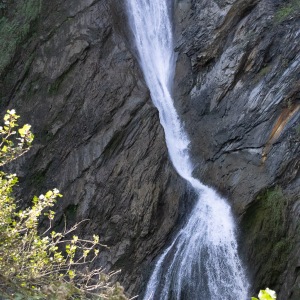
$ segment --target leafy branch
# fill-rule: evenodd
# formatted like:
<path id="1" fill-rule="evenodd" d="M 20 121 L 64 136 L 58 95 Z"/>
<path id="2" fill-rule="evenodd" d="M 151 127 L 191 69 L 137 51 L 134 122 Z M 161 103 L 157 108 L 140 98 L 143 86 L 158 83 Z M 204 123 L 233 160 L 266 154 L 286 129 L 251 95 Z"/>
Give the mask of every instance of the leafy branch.
<path id="1" fill-rule="evenodd" d="M 118 284 L 112 283 L 111 278 L 116 272 L 106 274 L 102 268 L 90 269 L 89 265 L 98 257 L 101 247 L 106 247 L 99 242 L 99 237 L 95 234 L 91 240 L 79 238 L 74 233 L 84 220 L 67 229 L 66 226 L 60 233 L 52 230 L 55 212 L 51 209 L 61 195 L 57 189 L 50 190 L 44 194 L 33 198 L 32 206 L 20 211 L 12 194 L 14 187 L 18 181 L 16 174 L 10 174 L 0 171 L 0 296 L 4 296 L 9 299 L 99 299 L 120 300 L 127 299 L 123 292 L 123 288 Z M 0 167 L 22 155 L 29 150 L 34 137 L 31 131 L 31 127 L 27 124 L 17 130 L 18 126 L 17 121 L 19 117 L 14 110 L 8 110 L 4 117 L 4 125 L 0 127 Z M 38 227 L 40 218 L 48 219 L 48 226 L 44 233 L 39 234 Z"/>

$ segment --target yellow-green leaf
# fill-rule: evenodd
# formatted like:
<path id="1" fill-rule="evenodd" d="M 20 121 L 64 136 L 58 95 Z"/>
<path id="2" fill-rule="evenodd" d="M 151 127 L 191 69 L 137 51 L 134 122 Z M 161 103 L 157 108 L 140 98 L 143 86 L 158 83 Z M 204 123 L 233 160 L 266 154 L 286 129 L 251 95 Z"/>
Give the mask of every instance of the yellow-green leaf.
<path id="1" fill-rule="evenodd" d="M 46 198 L 50 198 L 53 194 L 53 193 L 50 189 L 45 195 Z"/>
<path id="2" fill-rule="evenodd" d="M 1 151 L 5 153 L 7 153 L 7 146 L 3 146 L 3 147 Z"/>
<path id="3" fill-rule="evenodd" d="M 23 137 L 27 134 L 31 127 L 29 124 L 25 124 L 23 127 L 18 130 L 19 134 Z"/>

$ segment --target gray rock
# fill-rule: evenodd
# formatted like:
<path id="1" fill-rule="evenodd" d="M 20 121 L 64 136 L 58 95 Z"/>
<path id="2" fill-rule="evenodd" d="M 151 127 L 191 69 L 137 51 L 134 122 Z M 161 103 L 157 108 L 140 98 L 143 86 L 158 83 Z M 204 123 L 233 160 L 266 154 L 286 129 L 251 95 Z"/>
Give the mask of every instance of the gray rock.
<path id="1" fill-rule="evenodd" d="M 241 223 L 241 248 L 253 281 L 253 296 L 259 288 L 272 287 L 279 292 L 279 299 L 299 299 L 299 263 L 295 259 L 299 254 L 299 211 L 294 208 L 299 206 L 299 140 L 300 94 L 299 77 L 300 71 L 299 8 L 295 3 L 289 14 L 282 17 L 286 3 L 261 0 L 262 1 L 178 1 L 177 5 L 176 24 L 178 61 L 177 65 L 175 97 L 187 131 L 191 139 L 191 151 L 195 165 L 194 174 L 206 183 L 215 187 L 228 198 Z M 261 220 L 274 217 L 274 221 L 283 224 L 280 228 L 275 227 L 270 235 L 268 222 Z M 277 200 L 272 205 L 266 204 L 269 198 L 274 196 Z M 266 249 L 270 252 L 267 257 L 263 255 Z M 259 243 L 264 243 L 265 247 L 261 247 Z"/>
<path id="2" fill-rule="evenodd" d="M 117 277 L 131 295 L 139 293 L 144 284 L 154 259 L 166 245 L 192 206 L 193 196 L 186 185 L 178 176 L 169 162 L 162 129 L 140 71 L 133 56 L 135 51 L 128 28 L 123 4 L 116 1 L 82 1 L 42 1 L 42 9 L 38 16 L 26 19 L 30 30 L 16 43 L 16 47 L 5 62 L 5 69 L 0 70 L 0 86 L 1 108 L 15 108 L 22 117 L 21 122 L 31 123 L 36 137 L 33 149 L 13 166 L 20 178 L 20 193 L 25 204 L 32 196 L 57 186 L 65 196 L 57 205 L 57 228 L 64 225 L 64 214 L 70 225 L 83 219 L 89 219 L 80 229 L 82 235 L 88 237 L 99 233 L 102 242 L 111 248 L 103 250 L 95 265 L 103 265 L 109 270 L 123 269 Z M 241 249 L 253 281 L 253 295 L 261 288 L 268 286 L 279 291 L 279 299 L 299 300 L 299 206 L 299 130 L 299 97 L 300 77 L 299 8 L 292 3 L 287 15 L 284 1 L 256 0 L 202 0 L 176 0 L 174 11 L 177 59 L 174 94 L 177 108 L 191 139 L 191 151 L 195 167 L 194 174 L 228 198 L 240 222 L 241 230 Z M 13 16 L 12 9 L 4 12 L 10 20 Z"/>
<path id="3" fill-rule="evenodd" d="M 21 117 L 21 122 L 29 122 L 32 126 L 35 137 L 33 149 L 15 165 L 20 179 L 20 195 L 27 204 L 33 196 L 56 186 L 64 196 L 57 206 L 58 213 L 56 223 L 59 229 L 64 225 L 64 214 L 69 225 L 84 219 L 88 219 L 80 228 L 80 234 L 88 239 L 94 234 L 98 234 L 102 243 L 106 244 L 110 249 L 104 249 L 95 263 L 95 267 L 104 266 L 107 271 L 122 269 L 117 279 L 125 286 L 128 293 L 134 295 L 139 292 L 146 281 L 142 278 L 150 272 L 151 262 L 165 245 L 170 234 L 187 207 L 186 201 L 188 189 L 169 161 L 162 128 L 159 123 L 157 110 L 153 106 L 140 71 L 118 30 L 125 24 L 119 11 L 112 11 L 108 1 L 43 1 L 42 10 L 23 47 L 18 49 L 8 69 L 2 74 L 1 89 L 2 108 L 13 107 Z"/>

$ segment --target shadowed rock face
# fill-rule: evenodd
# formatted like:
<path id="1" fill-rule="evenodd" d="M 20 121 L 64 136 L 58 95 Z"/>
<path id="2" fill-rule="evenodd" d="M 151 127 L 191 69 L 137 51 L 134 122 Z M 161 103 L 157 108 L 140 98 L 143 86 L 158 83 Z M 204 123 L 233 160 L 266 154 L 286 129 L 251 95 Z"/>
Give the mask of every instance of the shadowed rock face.
<path id="1" fill-rule="evenodd" d="M 21 15 L 19 28 L 30 28 L 10 37 L 16 39 L 16 43 L 10 42 L 12 53 L 0 65 L 0 91 L 2 111 L 8 107 L 15 108 L 22 117 L 21 121 L 31 123 L 36 137 L 33 149 L 14 166 L 20 178 L 20 192 L 26 202 L 33 195 L 57 186 L 65 196 L 58 206 L 58 226 L 63 226 L 63 213 L 70 224 L 83 219 L 90 219 L 81 228 L 81 233 L 88 237 L 98 233 L 104 243 L 110 246 L 110 251 L 104 250 L 96 264 L 105 266 L 111 270 L 122 269 L 119 279 L 132 295 L 140 291 L 152 260 L 166 244 L 171 232 L 188 211 L 192 201 L 187 187 L 178 176 L 169 162 L 162 129 L 140 71 L 129 49 L 134 52 L 125 22 L 124 7 L 116 1 L 76 0 L 42 1 L 40 13 L 21 13 L 14 0 L 7 9 L 1 9 L 0 14 L 10 22 L 14 17 L 13 13 Z M 176 28 L 178 59 L 175 82 L 176 104 L 192 141 L 191 149 L 195 165 L 195 175 L 227 196 L 240 220 L 242 229 L 241 247 L 256 289 L 268 286 L 280 292 L 279 299 L 299 300 L 299 290 L 299 225 L 300 206 L 299 193 L 299 147 L 300 33 L 299 8 L 297 0 L 292 1 L 288 7 L 279 1 L 213 1 L 177 0 L 174 11 Z"/>
<path id="2" fill-rule="evenodd" d="M 113 20 L 118 20 L 117 29 L 125 25 L 119 11 L 111 11 L 108 1 L 63 1 L 43 1 L 40 14 L 31 24 L 31 30 L 16 50 L 16 54 L 1 76 L 1 96 L 3 109 L 7 107 L 15 108 L 22 117 L 20 121 L 32 124 L 35 140 L 33 148 L 25 157 L 18 161 L 17 170 L 19 177 L 22 197 L 28 200 L 34 194 L 38 194 L 54 187 L 58 187 L 64 196 L 57 206 L 58 212 L 57 226 L 63 226 L 63 214 L 66 215 L 69 224 L 84 219 L 90 219 L 81 226 L 81 234 L 88 237 L 98 233 L 102 242 L 110 247 L 109 251 L 104 249 L 99 259 L 95 264 L 104 266 L 111 270 L 123 269 L 119 278 L 133 296 L 144 285 L 141 273 L 145 274 L 150 262 L 164 245 L 170 233 L 185 209 L 188 190 L 169 162 L 162 128 L 159 123 L 157 111 L 153 106 L 139 69 L 123 40 L 118 36 L 113 28 Z"/>
<path id="3" fill-rule="evenodd" d="M 292 1 L 288 4 L 282 1 L 187 1 L 176 1 L 176 26 L 178 59 L 175 90 L 176 102 L 192 142 L 191 149 L 195 165 L 195 174 L 207 183 L 218 188 L 228 198 L 241 221 L 242 232 L 241 247 L 256 289 L 271 286 L 279 292 L 279 298 L 296 300 L 300 297 L 299 262 L 300 237 L 299 233 L 300 181 L 299 175 L 300 109 L 300 30 L 300 1 Z"/>

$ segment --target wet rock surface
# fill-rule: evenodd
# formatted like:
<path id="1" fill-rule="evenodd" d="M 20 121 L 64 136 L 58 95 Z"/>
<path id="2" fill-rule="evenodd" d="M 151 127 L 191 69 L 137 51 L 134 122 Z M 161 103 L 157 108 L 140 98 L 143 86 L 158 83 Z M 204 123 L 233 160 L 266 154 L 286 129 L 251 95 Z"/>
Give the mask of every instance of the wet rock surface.
<path id="1" fill-rule="evenodd" d="M 91 239 L 93 234 L 98 234 L 102 243 L 111 249 L 103 249 L 95 267 L 104 266 L 108 271 L 122 269 L 118 277 L 130 295 L 135 295 L 145 283 L 142 275 L 149 273 L 150 263 L 164 246 L 175 225 L 187 209 L 188 190 L 185 183 L 179 178 L 169 161 L 162 128 L 139 69 L 117 29 L 125 26 L 120 11 L 113 11 L 110 1 L 43 1 L 39 16 L 31 26 L 31 30 L 23 46 L 18 47 L 12 60 L 1 76 L 1 98 L 2 112 L 8 107 L 16 109 L 21 116 L 21 122 L 31 123 L 35 137 L 33 149 L 15 165 L 20 181 L 20 193 L 25 203 L 33 196 L 54 187 L 58 188 L 64 196 L 57 206 L 58 213 L 57 226 L 64 226 L 64 215 L 69 225 L 84 219 L 89 219 L 80 226 L 81 235 Z M 120 23 L 113 27 L 117 15 Z"/>
<path id="2" fill-rule="evenodd" d="M 253 291 L 268 286 L 278 290 L 280 299 L 298 299 L 300 286 L 299 275 L 299 204 L 300 178 L 299 174 L 300 116 L 300 30 L 300 7 L 297 1 L 284 2 L 280 1 L 192 1 L 176 1 L 175 17 L 177 41 L 176 48 L 178 55 L 175 91 L 175 98 L 186 129 L 191 139 L 191 150 L 195 165 L 194 174 L 228 198 L 241 223 L 241 248 L 254 284 Z"/>

